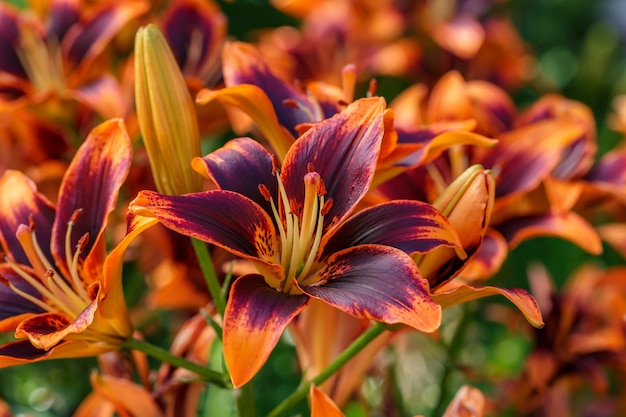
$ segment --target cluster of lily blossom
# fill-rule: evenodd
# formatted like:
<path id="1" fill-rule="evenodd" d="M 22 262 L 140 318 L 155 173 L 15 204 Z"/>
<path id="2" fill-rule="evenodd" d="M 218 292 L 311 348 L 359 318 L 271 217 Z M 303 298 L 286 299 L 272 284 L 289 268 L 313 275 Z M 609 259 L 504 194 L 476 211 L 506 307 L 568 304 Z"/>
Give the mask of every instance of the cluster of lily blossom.
<path id="1" fill-rule="evenodd" d="M 521 415 L 564 415 L 583 380 L 599 395 L 610 389 L 605 370 L 626 367 L 626 269 L 585 266 L 562 291 L 555 289 L 545 269 L 538 265 L 528 270 L 532 291 L 489 285 L 513 249 L 525 240 L 548 236 L 566 240 L 595 256 L 601 254 L 604 242 L 626 257 L 626 151 L 618 148 L 598 157 L 594 116 L 587 106 L 557 94 L 545 95 L 526 108 L 517 108 L 508 92 L 527 80 L 533 61 L 510 22 L 435 0 L 411 3 L 388 1 L 273 1 L 275 8 L 300 20 L 300 28 L 282 27 L 259 33 L 250 44 L 227 37 L 228 21 L 217 5 L 208 0 L 97 2 L 50 0 L 24 11 L 0 2 L 0 247 L 0 330 L 13 333 L 13 340 L 0 345 L 0 368 L 53 359 L 98 356 L 99 369 L 91 374 L 92 391 L 73 415 L 195 416 L 207 384 L 245 391 L 286 333 L 294 345 L 303 383 L 270 414 L 279 416 L 308 395 L 312 416 L 342 416 L 341 408 L 355 397 L 376 356 L 411 332 L 421 332 L 437 339 L 444 309 L 489 296 L 504 296 L 534 328 L 536 344 L 518 381 L 511 376 L 509 403 L 503 405 L 468 386 L 461 388 L 444 416 L 482 415 L 512 406 Z M 148 344 L 136 319 L 147 308 L 187 310 L 189 316 L 165 350 Z M 124 295 L 125 264 L 132 262 L 145 275 L 149 290 L 143 305 L 128 307 Z M 410 86 L 391 99 L 378 95 L 375 76 L 403 77 Z M 626 134 L 623 106 L 617 104 L 612 127 Z M 209 365 L 209 351 L 220 345 L 224 366 Z M 146 354 L 164 361 L 160 369 L 151 371 Z M 238 415 L 252 415 L 241 405 Z"/>

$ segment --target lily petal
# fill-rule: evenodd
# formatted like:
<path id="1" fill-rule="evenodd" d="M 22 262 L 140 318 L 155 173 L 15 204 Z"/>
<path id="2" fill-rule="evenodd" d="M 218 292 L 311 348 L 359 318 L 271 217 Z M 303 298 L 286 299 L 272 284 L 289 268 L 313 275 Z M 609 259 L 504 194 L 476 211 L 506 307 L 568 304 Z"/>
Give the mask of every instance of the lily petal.
<path id="1" fill-rule="evenodd" d="M 104 277 L 103 286 L 106 297 L 101 301 L 96 314 L 98 322 L 101 326 L 108 326 L 114 330 L 108 334 L 115 334 L 125 337 L 131 337 L 133 330 L 132 325 L 128 316 L 122 281 L 122 270 L 125 252 L 134 239 L 145 230 L 157 223 L 157 219 L 140 217 L 130 220 L 129 230 L 122 240 L 109 254 L 104 261 L 103 272 Z"/>
<path id="2" fill-rule="evenodd" d="M 489 286 L 482 286 L 474 287 L 464 284 L 460 284 L 452 289 L 446 290 L 445 287 L 431 294 L 432 298 L 445 309 L 455 305 L 497 294 L 502 295 L 512 302 L 522 313 L 531 325 L 538 328 L 543 327 L 544 324 L 541 312 L 536 301 L 529 293 L 522 289 L 507 289 Z"/>
<path id="3" fill-rule="evenodd" d="M 72 249 L 82 236 L 88 233 L 89 239 L 82 252 L 91 255 L 93 247 L 98 248 L 92 256 L 88 256 L 95 265 L 102 265 L 105 253 L 103 238 L 108 215 L 114 209 L 117 202 L 118 192 L 128 173 L 132 157 L 132 151 L 129 137 L 126 131 L 124 122 L 120 119 L 114 119 L 103 123 L 93 129 L 74 157 L 63 180 L 59 193 L 57 213 L 52 230 L 52 251 L 58 266 L 64 268 L 67 274 L 66 247 L 66 234 L 68 223 L 77 209 L 83 209 L 82 214 L 75 220 L 70 240 Z M 97 272 L 98 268 L 93 269 L 97 271 L 94 277 L 101 276 L 101 272 Z"/>
<path id="4" fill-rule="evenodd" d="M 272 104 L 277 117 L 281 125 L 288 129 L 291 134 L 297 137 L 296 126 L 302 123 L 318 121 L 322 119 L 321 112 L 307 96 L 274 74 L 267 64 L 259 51 L 252 45 L 241 42 L 232 42 L 225 45 L 223 51 L 223 72 L 225 84 L 229 87 L 244 84 L 251 84 L 257 86 L 266 93 Z M 295 104 L 287 104 L 288 101 Z"/>
<path id="5" fill-rule="evenodd" d="M 322 179 L 329 197 L 333 199 L 333 204 L 324 219 L 325 228 L 344 219 L 361 199 L 368 189 L 372 181 L 384 132 L 383 121 L 384 99 L 377 97 L 355 101 L 342 112 L 314 126 L 302 135 L 291 148 L 285 159 L 281 176 L 288 196 L 298 201 L 304 201 L 303 179 L 307 172 L 310 163 Z"/>
<path id="6" fill-rule="evenodd" d="M 25 364 L 44 360 L 95 356 L 111 350 L 110 346 L 106 344 L 96 344 L 92 342 L 83 340 L 69 341 L 64 341 L 47 351 L 42 349 L 38 349 L 32 345 L 30 341 L 26 340 L 19 340 L 19 341 L 7 343 L 0 346 L 0 368 Z"/>
<path id="7" fill-rule="evenodd" d="M 21 291 L 37 299 L 41 300 L 41 295 L 27 282 L 21 277 L 5 262 L 0 265 L 0 332 L 13 330 L 25 319 L 36 313 L 41 313 L 44 311 L 41 307 L 19 295 L 9 287 L 9 283 Z"/>
<path id="8" fill-rule="evenodd" d="M 139 215 L 156 218 L 167 227 L 179 233 L 190 236 L 221 247 L 241 257 L 257 260 L 262 254 L 265 259 L 273 257 L 276 234 L 272 220 L 265 210 L 248 198 L 237 193 L 223 190 L 218 190 L 175 196 L 167 196 L 149 191 L 141 191 L 128 207 L 132 212 Z"/>
<path id="9" fill-rule="evenodd" d="M 278 341 L 284 330 L 291 321 L 308 303 L 308 297 L 304 295 L 290 295 L 276 290 L 268 286 L 261 275 L 253 274 L 240 277 L 233 284 L 224 317 L 223 338 L 224 354 L 234 387 L 240 387 L 251 379 L 263 365 Z"/>
<path id="10" fill-rule="evenodd" d="M 73 25 L 79 21 L 79 2 L 63 0 L 64 1 L 52 1 L 50 5 L 50 15 L 46 34 L 48 38 L 53 35 L 58 40 L 63 39 L 68 29 Z"/>
<path id="11" fill-rule="evenodd" d="M 42 349 L 47 350 L 59 343 L 64 338 L 70 334 L 83 332 L 93 321 L 94 315 L 98 305 L 98 298 L 95 299 L 79 314 L 75 320 L 70 320 L 66 315 L 58 313 L 46 313 L 33 316 L 23 321 L 17 328 L 15 334 L 16 338 L 28 338 L 35 347 Z"/>
<path id="12" fill-rule="evenodd" d="M 301 286 L 302 290 L 310 296 L 323 301 L 355 317 L 374 320 L 386 323 L 402 323 L 424 332 L 433 332 L 439 327 L 441 320 L 441 309 L 428 295 L 427 283 L 420 275 L 416 266 L 407 254 L 397 249 L 381 245 L 361 245 L 338 252 L 329 258 L 319 273 L 321 286 Z"/>
<path id="13" fill-rule="evenodd" d="M 280 160 L 283 160 L 288 150 L 295 140 L 293 136 L 284 128 L 280 125 L 271 102 L 263 90 L 254 85 L 244 84 L 213 91 L 206 89 L 199 91 L 196 97 L 197 104 L 205 105 L 217 101 L 224 105 L 231 105 L 240 109 L 244 112 L 254 121 L 261 132 L 277 154 Z"/>
<path id="14" fill-rule="evenodd" d="M 352 216 L 340 226 L 325 245 L 322 258 L 345 248 L 362 244 L 377 244 L 395 247 L 409 254 L 428 252 L 440 246 L 456 247 L 462 251 L 460 240 L 452 226 L 442 214 L 430 204 L 408 200 L 397 200 L 388 203 L 380 204 L 362 211 Z"/>
<path id="15" fill-rule="evenodd" d="M 492 276 L 499 271 L 508 254 L 508 246 L 506 241 L 500 233 L 493 229 L 487 229 L 486 233 L 480 246 L 477 251 L 467 264 L 462 273 L 463 278 L 470 280 L 482 279 L 486 279 Z"/>
<path id="16" fill-rule="evenodd" d="M 16 52 L 15 45 L 19 44 L 20 35 L 18 25 L 18 13 L 16 9 L 11 7 L 9 3 L 1 2 L 0 7 L 0 72 L 7 72 L 22 79 L 26 79 L 27 75 Z"/>
<path id="17" fill-rule="evenodd" d="M 523 241 L 532 237 L 545 236 L 552 236 L 566 239 L 592 254 L 600 254 L 602 251 L 602 243 L 600 238 L 595 230 L 589 223 L 576 213 L 570 212 L 561 214 L 549 214 L 542 216 L 514 219 L 498 227 L 509 243 L 509 247 L 513 248 Z"/>
<path id="18" fill-rule="evenodd" d="M 21 247 L 20 243 L 16 236 L 16 231 L 21 224 L 28 225 L 31 215 L 35 226 L 38 242 L 50 242 L 50 232 L 55 214 L 55 210 L 52 204 L 42 195 L 37 192 L 35 183 L 19 171 L 6 170 L 0 179 L 0 212 L 2 216 L 0 220 L 0 242 L 6 254 L 17 263 L 29 265 L 29 261 Z M 51 258 L 48 246 L 41 244 L 41 248 L 45 255 Z"/>
<path id="19" fill-rule="evenodd" d="M 119 378 L 109 375 L 100 375 L 94 372 L 90 378 L 94 391 L 101 395 L 116 406 L 117 410 L 123 410 L 129 413 L 130 416 L 163 417 L 164 415 L 149 391 L 144 387 L 125 379 Z"/>
<path id="20" fill-rule="evenodd" d="M 311 404 L 311 417 L 344 417 L 344 414 L 340 410 L 329 397 L 316 387 L 312 384 L 309 392 Z"/>
<path id="21" fill-rule="evenodd" d="M 211 1 L 185 0 L 172 2 L 165 14 L 162 26 L 179 66 L 185 75 L 194 76 L 205 83 L 210 82 L 218 74 L 213 74 L 219 67 L 218 62 L 221 55 L 221 46 L 226 34 L 227 19 L 221 12 L 218 5 Z"/>
<path id="22" fill-rule="evenodd" d="M 269 203 L 259 191 L 258 187 L 261 183 L 266 186 L 272 196 L 276 199 L 278 195 L 278 188 L 276 179 L 272 174 L 272 156 L 257 142 L 248 138 L 240 138 L 229 141 L 226 145 L 202 158 L 194 158 L 192 166 L 197 172 L 213 181 L 220 189 L 237 192 L 250 198 L 270 213 L 272 208 Z"/>
<path id="23" fill-rule="evenodd" d="M 82 77 L 89 67 L 102 52 L 111 40 L 126 24 L 147 11 L 149 7 L 148 2 L 136 1 L 135 2 L 115 3 L 108 4 L 101 8 L 84 24 L 77 24 L 68 29 L 67 33 L 62 42 L 61 46 L 67 57 L 72 70 L 72 78 L 76 79 Z"/>

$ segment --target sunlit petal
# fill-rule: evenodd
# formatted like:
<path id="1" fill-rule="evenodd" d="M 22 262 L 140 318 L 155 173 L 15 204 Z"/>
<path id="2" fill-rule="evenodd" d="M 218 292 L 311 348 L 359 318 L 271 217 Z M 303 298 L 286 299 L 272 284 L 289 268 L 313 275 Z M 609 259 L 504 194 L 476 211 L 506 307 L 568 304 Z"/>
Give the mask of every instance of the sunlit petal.
<path id="1" fill-rule="evenodd" d="M 57 213 L 52 231 L 52 250 L 58 266 L 64 265 L 67 272 L 66 251 L 66 234 L 68 223 L 78 209 L 82 210 L 81 216 L 75 219 L 70 240 L 72 249 L 83 235 L 88 234 L 89 238 L 83 250 L 88 255 L 97 244 L 100 253 L 94 253 L 95 260 L 90 261 L 101 265 L 104 259 L 103 233 L 109 213 L 114 209 L 117 202 L 118 192 L 127 175 L 130 166 L 132 155 L 130 140 L 126 131 L 124 122 L 120 119 L 113 119 L 98 126 L 92 131 L 74 157 L 62 182 L 58 200 Z"/>
<path id="2" fill-rule="evenodd" d="M 205 105 L 217 101 L 224 105 L 229 105 L 237 107 L 246 113 L 256 124 L 281 160 L 284 158 L 289 148 L 294 141 L 294 137 L 284 128 L 280 125 L 275 113 L 272 103 L 263 90 L 254 85 L 244 84 L 213 91 L 214 90 L 203 89 L 197 94 L 196 101 L 198 104 Z"/>
<path id="3" fill-rule="evenodd" d="M 273 256 L 276 234 L 271 218 L 263 209 L 251 200 L 235 192 L 219 190 L 188 194 L 181 196 L 167 196 L 148 191 L 142 191 L 131 203 L 129 207 L 133 213 L 149 217 L 155 217 L 167 227 L 180 233 L 220 246 L 233 253 L 246 258 L 258 258 L 262 255 L 268 258 Z"/>
<path id="4" fill-rule="evenodd" d="M 305 295 L 290 295 L 276 290 L 268 286 L 261 275 L 248 275 L 238 278 L 233 285 L 225 312 L 223 332 L 224 355 L 234 386 L 239 387 L 251 379 L 264 364 L 286 327 L 297 314 L 306 306 L 309 298 Z"/>
<path id="5" fill-rule="evenodd" d="M 334 200 L 324 220 L 325 226 L 339 222 L 350 212 L 367 191 L 372 181 L 384 132 L 383 121 L 384 99 L 379 98 L 362 99 L 353 103 L 342 112 L 312 127 L 295 142 L 284 161 L 282 177 L 288 195 L 299 201 L 304 201 L 304 189 L 302 182 L 310 166 L 319 174 L 324 183 L 328 196 Z"/>

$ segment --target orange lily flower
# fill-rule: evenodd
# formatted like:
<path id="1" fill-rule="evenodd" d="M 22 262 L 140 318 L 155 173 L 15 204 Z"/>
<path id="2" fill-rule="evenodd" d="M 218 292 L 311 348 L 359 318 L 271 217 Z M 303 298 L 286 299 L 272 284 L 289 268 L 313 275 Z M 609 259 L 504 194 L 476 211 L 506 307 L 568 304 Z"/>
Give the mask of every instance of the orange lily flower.
<path id="1" fill-rule="evenodd" d="M 403 201 L 380 205 L 350 216 L 371 183 L 382 140 L 384 103 L 380 98 L 358 100 L 336 116 L 317 124 L 300 137 L 286 155 L 282 170 L 277 160 L 257 143 L 247 138 L 237 139 L 202 159 L 205 169 L 220 189 L 180 196 L 167 196 L 144 191 L 131 203 L 130 210 L 140 216 L 154 217 L 171 229 L 216 245 L 252 262 L 258 272 L 240 277 L 233 283 L 224 318 L 224 354 L 235 386 L 240 386 L 252 378 L 264 363 L 286 327 L 312 299 L 317 299 L 356 317 L 391 323 L 403 323 L 422 331 L 431 332 L 439 326 L 440 311 L 425 294 L 424 282 L 407 253 L 421 253 L 442 245 L 458 247 L 456 237 L 444 217 L 429 205 Z"/>
<path id="2" fill-rule="evenodd" d="M 122 120 L 111 120 L 95 128 L 78 151 L 63 179 L 56 207 L 36 191 L 34 184 L 21 172 L 9 170 L 0 178 L 0 209 L 4 214 L 0 222 L 0 242 L 6 255 L 4 263 L 0 264 L 0 299 L 0 327 L 2 331 L 15 330 L 16 341 L 3 344 L 0 348 L 0 368 L 52 358 L 91 356 L 118 349 L 133 332 L 127 313 L 121 283 L 122 256 L 133 237 L 146 227 L 141 223 L 125 237 L 109 255 L 105 256 L 105 229 L 109 213 L 115 208 L 118 191 L 128 172 L 131 160 L 131 145 Z"/>

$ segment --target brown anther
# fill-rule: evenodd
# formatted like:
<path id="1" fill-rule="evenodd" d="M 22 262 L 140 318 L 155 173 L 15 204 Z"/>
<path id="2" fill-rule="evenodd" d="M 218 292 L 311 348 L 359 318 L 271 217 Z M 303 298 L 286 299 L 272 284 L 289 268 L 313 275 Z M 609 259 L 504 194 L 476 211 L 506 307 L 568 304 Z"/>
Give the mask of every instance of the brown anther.
<path id="1" fill-rule="evenodd" d="M 346 107 L 350 104 L 345 100 L 341 99 L 337 101 L 338 106 L 341 107 Z"/>
<path id="2" fill-rule="evenodd" d="M 28 218 L 29 224 L 29 228 L 33 233 L 35 230 L 35 225 L 34 216 L 33 214 L 29 214 Z"/>
<path id="3" fill-rule="evenodd" d="M 83 210 L 84 209 L 80 208 L 74 211 L 71 216 L 69 222 L 73 223 L 71 224 L 76 224 L 76 222 L 83 212 Z"/>
<path id="4" fill-rule="evenodd" d="M 294 100 L 292 99 L 284 99 L 282 102 L 283 104 L 287 106 L 295 109 L 299 109 L 300 107 L 298 103 Z"/>
<path id="5" fill-rule="evenodd" d="M 53 270 L 49 269 L 44 273 L 44 275 L 46 278 L 50 278 L 54 276 L 55 274 Z"/>
<path id="6" fill-rule="evenodd" d="M 269 202 L 271 199 L 271 194 L 268 188 L 268 187 L 263 184 L 259 184 L 258 187 L 259 190 L 262 195 L 265 199 L 265 200 Z"/>
<path id="7" fill-rule="evenodd" d="M 90 238 L 90 234 L 87 232 L 80 238 L 76 246 L 77 250 L 81 251 L 85 248 L 88 243 Z"/>
<path id="8" fill-rule="evenodd" d="M 296 200 L 292 198 L 293 199 L 289 199 L 290 213 L 291 214 L 292 214 L 299 217 L 301 213 L 301 211 L 300 206 Z"/>
<path id="9" fill-rule="evenodd" d="M 326 190 L 324 181 L 320 177 L 320 180 L 317 192 L 318 196 L 323 196 L 327 194 L 327 190 Z"/>
<path id="10" fill-rule="evenodd" d="M 308 173 L 315 172 L 316 172 L 314 167 L 312 163 L 307 163 L 307 171 Z"/>
<path id="11" fill-rule="evenodd" d="M 280 165 L 281 167 L 280 161 L 277 155 L 273 153 L 272 158 L 272 175 L 276 175 L 280 173 Z"/>
<path id="12" fill-rule="evenodd" d="M 377 89 L 377 80 L 375 79 L 371 79 L 369 83 L 368 89 L 367 92 L 367 97 L 372 97 L 376 95 Z"/>
<path id="13" fill-rule="evenodd" d="M 329 198 L 324 204 L 320 212 L 320 213 L 322 216 L 326 216 L 332 207 L 333 205 L 333 199 L 331 198 Z"/>

